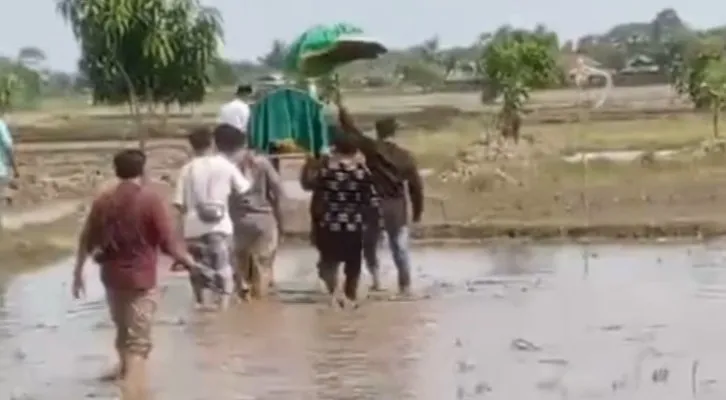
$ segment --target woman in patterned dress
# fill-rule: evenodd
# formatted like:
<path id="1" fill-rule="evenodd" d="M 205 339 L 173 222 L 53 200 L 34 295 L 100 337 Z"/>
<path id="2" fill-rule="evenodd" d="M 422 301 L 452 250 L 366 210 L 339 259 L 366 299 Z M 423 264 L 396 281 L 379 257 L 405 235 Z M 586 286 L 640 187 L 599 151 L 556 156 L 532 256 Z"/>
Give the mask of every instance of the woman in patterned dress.
<path id="1" fill-rule="evenodd" d="M 319 276 L 323 280 L 330 295 L 334 298 L 337 284 L 337 272 L 339 264 L 343 262 L 345 278 L 344 291 L 345 299 L 337 300 L 341 306 L 347 301 L 354 305 L 357 299 L 358 284 L 361 272 L 363 243 L 363 233 L 368 229 L 376 229 L 378 222 L 377 218 L 372 218 L 378 208 L 378 201 L 370 174 L 353 141 L 345 135 L 335 135 L 333 139 L 333 153 L 324 159 L 315 183 L 314 196 L 319 198 L 321 214 L 313 223 L 317 224 L 316 228 L 315 243 L 320 255 L 318 266 Z"/>

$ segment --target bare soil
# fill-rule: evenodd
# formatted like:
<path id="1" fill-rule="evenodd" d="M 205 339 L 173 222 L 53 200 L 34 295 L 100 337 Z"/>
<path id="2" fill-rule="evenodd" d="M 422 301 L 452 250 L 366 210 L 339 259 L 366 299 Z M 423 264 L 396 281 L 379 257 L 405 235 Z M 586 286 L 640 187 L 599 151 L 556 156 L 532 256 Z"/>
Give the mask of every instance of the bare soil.
<path id="1" fill-rule="evenodd" d="M 135 139 L 137 130 L 126 114 L 115 114 L 102 116 L 55 119 L 40 123 L 28 123 L 10 122 L 10 128 L 17 137 L 19 143 L 46 143 L 50 142 L 128 140 Z M 571 124 L 582 121 L 586 118 L 588 122 L 607 121 L 637 121 L 670 118 L 693 113 L 689 107 L 619 108 L 612 108 L 590 112 L 584 117 L 582 110 L 572 107 L 540 107 L 527 110 L 525 124 L 531 126 Z M 400 109 L 394 108 L 356 113 L 357 122 L 366 129 L 371 129 L 375 120 L 385 116 L 395 116 L 401 124 L 409 129 L 423 129 L 432 131 L 446 127 L 456 120 L 465 119 L 479 119 L 483 123 L 487 123 L 493 119 L 494 109 L 467 110 L 445 105 Z M 185 116 L 171 117 L 164 125 L 154 120 L 147 122 L 144 130 L 147 138 L 154 139 L 170 139 L 183 137 L 190 129 L 202 125 L 214 123 L 214 114 L 193 117 Z"/>
<path id="2" fill-rule="evenodd" d="M 559 156 L 578 146 L 569 139 L 574 134 L 566 130 L 542 133 L 545 138 L 524 140 L 518 145 L 486 141 L 482 133 L 470 129 L 457 137 L 451 132 L 426 133 L 416 132 L 403 133 L 401 141 L 418 155 L 422 168 L 428 168 L 426 213 L 422 226 L 415 231 L 417 236 L 482 238 L 487 237 L 574 237 L 591 235 L 613 237 L 641 237 L 721 234 L 726 230 L 721 222 L 722 203 L 726 196 L 726 156 L 719 152 L 703 153 L 697 146 L 678 159 L 661 160 L 657 159 L 629 162 L 591 161 L 586 172 L 582 165 L 563 162 Z M 87 197 L 112 180 L 110 159 L 121 143 L 89 143 L 74 144 L 36 144 L 20 147 L 19 156 L 21 178 L 16 182 L 8 200 L 12 208 L 25 208 L 55 200 Z M 149 150 L 151 176 L 167 191 L 188 154 L 184 142 L 166 140 L 152 143 Z M 645 131 L 630 143 L 621 137 L 616 142 L 618 128 L 609 126 L 601 135 L 615 135 L 609 142 L 595 132 L 581 140 L 585 149 L 598 142 L 608 149 L 627 149 L 640 142 L 662 147 L 669 143 L 685 145 L 699 140 L 696 135 L 669 136 L 667 129 L 661 130 L 662 142 L 650 141 Z M 287 203 L 288 228 L 292 237 L 304 237 L 307 230 L 307 203 L 298 199 Z M 296 180 L 299 164 L 287 162 L 285 179 Z"/>
<path id="3" fill-rule="evenodd" d="M 6 118 L 20 142 L 62 142 L 74 140 L 91 141 L 122 140 L 135 137 L 138 130 L 130 118 L 126 107 L 93 107 L 74 105 L 80 99 L 67 99 L 60 104 L 49 105 L 42 110 L 14 113 Z M 434 130 L 444 128 L 455 120 L 465 118 L 477 118 L 488 122 L 499 107 L 495 104 L 481 105 L 479 94 L 470 92 L 458 93 L 395 93 L 382 95 L 376 91 L 369 93 L 346 93 L 346 102 L 355 113 L 359 123 L 365 127 L 371 127 L 374 120 L 382 116 L 396 115 L 408 128 Z M 681 99 L 675 97 L 667 85 L 613 88 L 605 107 L 589 112 L 585 118 L 589 121 L 629 121 L 670 117 L 691 113 L 692 107 Z M 582 92 L 571 89 L 560 89 L 534 92 L 528 107 L 527 125 L 553 124 L 558 125 L 579 121 L 584 118 L 581 104 L 599 96 L 599 89 Z M 174 110 L 164 118 L 159 115 L 146 116 L 144 129 L 149 138 L 177 138 L 194 125 L 214 123 L 219 104 L 211 101 L 192 110 Z"/>

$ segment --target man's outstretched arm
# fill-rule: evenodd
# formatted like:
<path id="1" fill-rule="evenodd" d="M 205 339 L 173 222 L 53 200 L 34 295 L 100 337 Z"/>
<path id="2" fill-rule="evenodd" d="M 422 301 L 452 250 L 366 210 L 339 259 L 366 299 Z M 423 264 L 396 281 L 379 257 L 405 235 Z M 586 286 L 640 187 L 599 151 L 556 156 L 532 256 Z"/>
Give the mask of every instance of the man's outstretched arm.
<path id="1" fill-rule="evenodd" d="M 364 135 L 362 131 L 357 127 L 351 114 L 339 99 L 335 102 L 338 109 L 338 118 L 342 131 L 352 136 L 355 140 L 357 146 L 367 159 L 375 157 L 377 153 L 377 149 L 375 140 Z"/>

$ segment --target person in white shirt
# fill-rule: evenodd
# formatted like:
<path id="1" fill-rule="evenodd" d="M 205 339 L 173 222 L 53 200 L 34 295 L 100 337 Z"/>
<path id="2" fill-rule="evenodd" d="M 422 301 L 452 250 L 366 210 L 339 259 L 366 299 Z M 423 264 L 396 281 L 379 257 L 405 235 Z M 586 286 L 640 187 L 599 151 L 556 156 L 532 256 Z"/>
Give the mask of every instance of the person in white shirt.
<path id="1" fill-rule="evenodd" d="M 214 152 L 212 147 L 212 134 L 207 128 L 199 128 L 190 133 L 188 138 L 195 155 L 180 171 L 174 195 L 174 204 L 180 213 L 182 231 L 190 252 L 199 266 L 190 270 L 190 281 L 197 307 L 205 307 L 205 289 L 218 293 L 217 304 L 220 309 L 226 308 L 235 289 L 234 270 L 231 259 L 231 248 L 233 240 L 233 226 L 229 211 L 229 198 L 232 193 L 242 194 L 249 190 L 251 184 L 228 158 L 221 154 Z"/>
<path id="2" fill-rule="evenodd" d="M 218 118 L 218 123 L 231 125 L 238 129 L 243 133 L 247 132 L 247 129 L 250 116 L 250 108 L 246 101 L 252 93 L 252 88 L 248 85 L 238 85 L 235 98 L 221 107 Z"/>

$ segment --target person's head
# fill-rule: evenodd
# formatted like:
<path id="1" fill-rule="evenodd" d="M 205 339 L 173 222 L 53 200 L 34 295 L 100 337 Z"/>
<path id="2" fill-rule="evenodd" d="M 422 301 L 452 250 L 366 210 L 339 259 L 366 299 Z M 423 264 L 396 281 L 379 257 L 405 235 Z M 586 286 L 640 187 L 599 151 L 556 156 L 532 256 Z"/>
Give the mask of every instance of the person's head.
<path id="1" fill-rule="evenodd" d="M 351 156 L 356 155 L 358 151 L 358 147 L 353 139 L 350 135 L 345 134 L 338 129 L 335 129 L 331 134 L 331 144 L 335 153 L 340 155 L 347 156 Z"/>
<path id="2" fill-rule="evenodd" d="M 377 137 L 380 140 L 388 139 L 393 137 L 396 133 L 398 126 L 397 120 L 392 117 L 387 117 L 377 120 L 375 123 L 375 129 Z"/>
<path id="3" fill-rule="evenodd" d="M 191 147 L 195 154 L 199 155 L 209 151 L 212 147 L 212 133 L 210 129 L 206 127 L 199 127 L 192 130 L 188 135 L 188 140 Z"/>
<path id="4" fill-rule="evenodd" d="M 116 153 L 113 159 L 115 173 L 118 178 L 124 180 L 142 178 L 145 172 L 146 156 L 140 149 L 125 149 Z"/>
<path id="5" fill-rule="evenodd" d="M 245 84 L 241 84 L 239 85 L 238 85 L 236 90 L 235 95 L 238 98 L 243 99 L 248 97 L 251 96 L 253 91 L 251 85 Z"/>
<path id="6" fill-rule="evenodd" d="M 227 124 L 220 124 L 213 130 L 213 136 L 215 145 L 220 152 L 228 154 L 234 153 L 246 147 L 247 141 L 246 134 L 234 126 Z"/>

